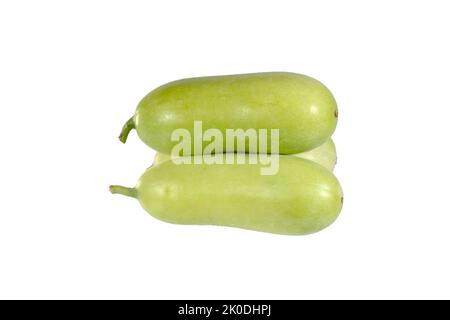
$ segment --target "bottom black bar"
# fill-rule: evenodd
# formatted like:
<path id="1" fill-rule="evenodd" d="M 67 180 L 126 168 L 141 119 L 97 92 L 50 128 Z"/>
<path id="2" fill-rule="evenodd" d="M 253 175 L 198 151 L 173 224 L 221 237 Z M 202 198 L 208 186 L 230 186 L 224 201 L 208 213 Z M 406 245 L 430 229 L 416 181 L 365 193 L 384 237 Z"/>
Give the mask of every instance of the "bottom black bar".
<path id="1" fill-rule="evenodd" d="M 231 319 L 235 320 L 244 319 L 297 319 L 329 316 L 333 318 L 343 317 L 347 319 L 353 317 L 360 319 L 370 315 L 376 319 L 384 319 L 388 315 L 392 317 L 396 316 L 404 318 L 409 312 L 417 317 L 429 319 L 431 314 L 438 311 L 441 304 L 425 309 L 421 303 L 414 302 L 405 307 L 404 303 L 413 301 L 377 301 L 375 305 L 372 301 L 357 301 L 363 308 L 348 307 L 356 301 L 282 300 L 159 300 L 121 301 L 113 300 L 107 301 L 103 300 L 77 301 L 48 301 L 25 301 L 29 303 L 34 303 L 32 307 L 25 308 L 17 305 L 23 301 L 3 301 L 2 312 L 8 314 L 7 304 L 11 307 L 10 311 L 17 316 L 23 316 L 29 312 L 33 317 L 44 316 L 48 318 L 54 317 L 60 319 L 68 315 L 75 319 L 88 317 L 103 319 L 108 316 L 121 319 L 132 319 L 136 318 L 153 319 Z M 388 302 L 385 307 L 377 302 Z"/>

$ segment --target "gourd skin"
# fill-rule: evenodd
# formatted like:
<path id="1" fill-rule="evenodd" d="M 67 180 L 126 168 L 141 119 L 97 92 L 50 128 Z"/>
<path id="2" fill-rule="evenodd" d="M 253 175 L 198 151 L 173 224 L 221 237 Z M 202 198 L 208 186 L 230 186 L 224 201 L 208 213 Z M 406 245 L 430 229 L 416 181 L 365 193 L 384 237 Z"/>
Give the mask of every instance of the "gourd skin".
<path id="1" fill-rule="evenodd" d="M 327 169 L 311 161 L 291 156 L 279 156 L 279 172 L 274 175 L 260 175 L 261 164 L 223 164 L 183 164 L 177 165 L 171 161 L 166 161 L 150 168 L 141 177 L 132 195 L 139 200 L 143 208 L 156 218 L 167 222 L 180 224 L 219 225 L 289 235 L 302 235 L 319 231 L 331 224 L 337 217 L 342 208 L 343 194 L 338 181 Z"/>
<path id="2" fill-rule="evenodd" d="M 305 75 L 283 72 L 260 73 L 184 79 L 168 83 L 154 90 L 142 99 L 137 108 L 134 116 L 120 137 L 124 143 L 129 130 L 135 128 L 141 140 L 149 146 L 162 153 L 170 154 L 177 141 L 171 141 L 171 135 L 174 130 L 181 128 L 189 130 L 193 141 L 194 137 L 193 127 L 194 121 L 202 120 L 202 131 L 212 128 L 219 129 L 225 138 L 225 129 L 266 129 L 270 139 L 270 129 L 279 129 L 279 154 L 294 154 L 310 150 L 324 143 L 332 134 L 336 128 L 338 111 L 336 103 L 331 93 L 322 83 Z M 268 138 L 267 152 L 271 152 L 271 142 Z M 223 145 L 224 152 L 228 151 L 224 138 Z M 203 141 L 203 148 L 210 143 Z M 194 154 L 193 144 L 190 154 Z M 238 150 L 248 152 L 248 145 L 245 150 Z"/>
<path id="3" fill-rule="evenodd" d="M 319 164 L 326 168 L 331 172 L 333 172 L 337 159 L 335 144 L 331 138 L 323 144 L 311 150 L 301 153 L 291 155 L 297 157 L 310 160 Z M 153 161 L 153 165 L 157 165 L 163 162 L 171 159 L 171 155 L 166 154 L 157 152 Z"/>
<path id="4" fill-rule="evenodd" d="M 335 166 L 337 161 L 337 157 L 335 145 L 332 139 L 330 138 L 323 144 L 318 147 L 306 152 L 296 154 L 292 155 L 298 157 L 305 159 L 310 160 L 319 164 L 326 168 L 331 172 L 333 172 Z"/>

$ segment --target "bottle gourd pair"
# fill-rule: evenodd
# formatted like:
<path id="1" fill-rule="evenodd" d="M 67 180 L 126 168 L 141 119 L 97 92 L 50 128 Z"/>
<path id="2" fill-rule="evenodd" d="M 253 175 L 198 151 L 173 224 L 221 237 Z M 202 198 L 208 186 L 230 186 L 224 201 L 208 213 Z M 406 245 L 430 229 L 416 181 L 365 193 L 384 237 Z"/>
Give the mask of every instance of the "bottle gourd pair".
<path id="1" fill-rule="evenodd" d="M 141 100 L 134 115 L 124 126 L 119 138 L 124 143 L 131 130 L 135 129 L 141 140 L 157 152 L 153 165 L 143 174 L 134 188 L 111 186 L 109 191 L 136 198 L 151 215 L 163 221 L 179 224 L 194 224 L 227 226 L 288 235 L 302 235 L 319 231 L 331 224 L 338 216 L 342 208 L 343 196 L 341 186 L 332 172 L 336 161 L 336 151 L 331 137 L 336 127 L 338 115 L 337 105 L 330 91 L 319 81 L 304 75 L 282 72 L 262 73 L 194 78 L 171 82 L 155 89 Z M 201 159 L 203 150 L 212 141 L 202 140 L 200 149 L 193 146 L 182 154 L 170 155 L 179 142 L 173 139 L 173 133 L 180 128 L 193 137 L 197 134 L 194 123 L 200 121 L 204 132 L 210 129 L 226 138 L 227 130 L 278 130 L 277 150 L 272 150 L 274 141 L 267 141 L 265 149 L 250 149 L 250 142 L 240 149 L 234 143 L 219 142 L 221 152 L 242 152 L 241 161 L 208 163 Z M 275 174 L 261 175 L 261 169 L 266 165 L 257 159 L 260 152 L 271 154 L 276 153 L 279 168 Z"/>

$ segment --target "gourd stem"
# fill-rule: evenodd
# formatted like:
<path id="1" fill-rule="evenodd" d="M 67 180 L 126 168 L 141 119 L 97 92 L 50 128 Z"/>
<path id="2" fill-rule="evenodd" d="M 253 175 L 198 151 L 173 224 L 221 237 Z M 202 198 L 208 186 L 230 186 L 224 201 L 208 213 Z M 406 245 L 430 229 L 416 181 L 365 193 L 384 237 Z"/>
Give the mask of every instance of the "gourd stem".
<path id="1" fill-rule="evenodd" d="M 119 136 L 119 140 L 123 143 L 125 143 L 129 134 L 131 130 L 135 129 L 134 116 L 127 121 L 123 127 L 121 132 Z"/>
<path id="2" fill-rule="evenodd" d="M 113 194 L 119 194 L 135 198 L 137 198 L 137 190 L 134 188 L 130 188 L 122 186 L 116 185 L 111 185 L 109 188 L 110 192 Z"/>

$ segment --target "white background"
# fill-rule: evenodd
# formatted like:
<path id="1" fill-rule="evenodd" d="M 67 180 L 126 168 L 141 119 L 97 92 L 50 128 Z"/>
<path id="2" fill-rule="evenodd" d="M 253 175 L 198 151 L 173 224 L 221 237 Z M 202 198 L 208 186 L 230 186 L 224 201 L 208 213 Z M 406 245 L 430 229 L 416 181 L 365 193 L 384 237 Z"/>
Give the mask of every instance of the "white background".
<path id="1" fill-rule="evenodd" d="M 450 298 L 450 206 L 449 202 L 450 70 L 450 6 L 445 1 L 165 1 L 3 1 L 0 5 L 0 113 L 1 124 L 0 209 L 0 298 L 308 298 Z M 338 165 L 335 172 L 345 191 L 344 209 L 335 224 L 320 233 L 299 238 L 217 227 L 169 225 L 150 217 L 134 199 L 109 195 L 108 184 L 133 185 L 145 168 L 151 164 L 154 152 L 144 145 L 133 132 L 125 146 L 116 139 L 123 123 L 131 116 L 139 100 L 152 89 L 168 81 L 185 77 L 265 71 L 290 71 L 311 75 L 328 85 L 339 103 L 340 119 L 334 138 L 338 149 Z"/>

